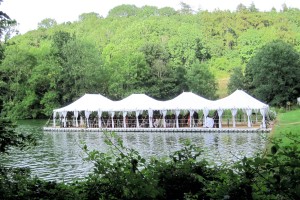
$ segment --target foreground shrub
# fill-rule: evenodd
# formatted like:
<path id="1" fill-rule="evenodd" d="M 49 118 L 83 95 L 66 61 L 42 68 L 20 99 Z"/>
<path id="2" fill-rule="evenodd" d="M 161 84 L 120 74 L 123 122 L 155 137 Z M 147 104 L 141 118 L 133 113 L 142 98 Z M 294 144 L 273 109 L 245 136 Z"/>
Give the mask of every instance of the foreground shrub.
<path id="1" fill-rule="evenodd" d="M 136 150 L 125 147 L 120 139 L 113 134 L 106 133 L 106 142 L 110 148 L 109 152 L 89 151 L 85 145 L 84 149 L 88 154 L 87 160 L 94 162 L 94 171 L 82 181 L 69 184 L 45 181 L 30 177 L 30 171 L 26 169 L 12 169 L 0 168 L 0 199 L 122 199 L 156 199 L 160 200 L 167 199 L 264 199 L 300 199 L 300 148 L 298 135 L 289 133 L 286 137 L 290 139 L 290 143 L 281 144 L 281 140 L 273 140 L 270 152 L 256 155 L 252 158 L 244 158 L 231 166 L 221 165 L 213 165 L 198 157 L 203 153 L 200 148 L 187 142 L 182 149 L 173 153 L 167 158 L 152 158 L 147 160 L 140 156 Z"/>
<path id="2" fill-rule="evenodd" d="M 67 199 L 77 200 L 85 198 L 83 193 L 80 194 L 80 188 L 75 184 L 69 184 L 59 183 L 52 181 L 47 181 L 41 180 L 37 178 L 32 178 L 30 175 L 30 170 L 26 168 L 4 168 L 2 165 L 0 168 L 0 199 L 9 200 L 13 200 L 36 199 L 36 200 L 43 199 L 59 199 L 63 200 Z"/>

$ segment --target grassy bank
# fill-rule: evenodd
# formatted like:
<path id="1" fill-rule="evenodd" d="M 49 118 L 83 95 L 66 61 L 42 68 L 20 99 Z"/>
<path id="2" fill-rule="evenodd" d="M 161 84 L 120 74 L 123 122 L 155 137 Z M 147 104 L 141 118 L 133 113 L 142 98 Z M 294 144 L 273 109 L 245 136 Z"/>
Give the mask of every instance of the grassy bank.
<path id="1" fill-rule="evenodd" d="M 292 132 L 293 133 L 298 135 L 299 137 L 297 138 L 300 138 L 300 109 L 296 109 L 296 110 L 289 111 L 284 113 L 280 113 L 278 114 L 276 122 L 273 128 L 273 136 L 278 138 L 282 138 L 284 143 L 289 141 L 285 138 L 285 134 Z"/>

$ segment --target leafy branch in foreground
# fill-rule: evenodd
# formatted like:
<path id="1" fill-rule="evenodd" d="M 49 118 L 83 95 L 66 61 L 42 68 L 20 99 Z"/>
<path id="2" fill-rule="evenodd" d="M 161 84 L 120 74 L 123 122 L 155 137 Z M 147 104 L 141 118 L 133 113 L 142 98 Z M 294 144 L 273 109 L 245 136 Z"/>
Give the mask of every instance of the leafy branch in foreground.
<path id="1" fill-rule="evenodd" d="M 104 133 L 106 138 L 105 143 L 110 147 L 111 147 L 109 152 L 105 153 L 94 150 L 88 153 L 88 157 L 87 160 L 93 161 L 95 165 L 94 169 L 94 173 L 91 173 L 86 183 L 86 188 L 88 191 L 88 199 L 94 199 L 100 198 L 107 199 L 132 199 L 138 197 L 142 199 L 154 199 L 158 193 L 155 187 L 154 179 L 149 176 L 145 178 L 143 170 L 146 166 L 146 160 L 140 156 L 138 152 L 135 150 L 124 147 L 122 140 L 113 133 Z M 88 151 L 85 145 L 86 153 Z"/>
<path id="2" fill-rule="evenodd" d="M 7 118 L 1 118 L 0 116 L 0 153 L 7 153 L 8 150 L 13 147 L 18 147 L 22 149 L 26 147 L 30 144 L 35 144 L 36 141 L 33 135 L 28 135 L 21 133 L 16 132 L 16 124 L 9 119 Z"/>
<path id="3" fill-rule="evenodd" d="M 264 154 L 258 154 L 251 158 L 244 158 L 230 167 L 224 165 L 212 166 L 207 161 L 198 159 L 202 152 L 201 148 L 186 141 L 182 149 L 171 154 L 168 159 L 164 159 L 152 158 L 148 160 L 141 157 L 137 151 L 128 148 L 123 145 L 122 140 L 113 133 L 105 133 L 106 143 L 110 147 L 110 152 L 106 153 L 102 153 L 97 151 L 90 151 L 88 159 L 95 163 L 94 172 L 88 178 L 84 185 L 88 198 L 119 199 L 231 199 L 296 199 L 300 198 L 299 191 L 300 170 L 299 165 L 299 142 L 296 135 L 292 134 L 287 135 L 292 142 L 286 146 L 281 145 L 280 141 L 276 140 L 271 141 L 272 147 L 271 152 Z"/>

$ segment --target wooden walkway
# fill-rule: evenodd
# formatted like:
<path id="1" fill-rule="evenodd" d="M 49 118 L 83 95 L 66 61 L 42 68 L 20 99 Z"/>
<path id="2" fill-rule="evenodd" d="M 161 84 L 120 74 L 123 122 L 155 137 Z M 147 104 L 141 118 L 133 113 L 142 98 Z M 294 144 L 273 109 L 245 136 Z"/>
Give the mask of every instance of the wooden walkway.
<path id="1" fill-rule="evenodd" d="M 264 129 L 258 128 L 202 128 L 198 127 L 194 128 L 61 128 L 47 127 L 43 127 L 44 132 L 45 131 L 54 132 L 103 132 L 107 131 L 112 132 L 251 132 L 255 133 L 262 132 L 270 132 L 271 128 Z"/>

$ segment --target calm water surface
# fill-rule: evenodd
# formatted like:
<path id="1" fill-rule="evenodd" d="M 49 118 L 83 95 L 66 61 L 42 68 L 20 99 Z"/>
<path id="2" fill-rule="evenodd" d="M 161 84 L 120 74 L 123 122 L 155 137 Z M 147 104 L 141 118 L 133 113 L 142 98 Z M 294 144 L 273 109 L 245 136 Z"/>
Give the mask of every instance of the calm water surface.
<path id="1" fill-rule="evenodd" d="M 23 121 L 19 122 L 18 131 L 33 133 L 41 136 L 38 146 L 21 151 L 19 150 L 12 150 L 9 155 L 0 156 L 0 162 L 6 166 L 21 167 L 29 167 L 34 175 L 47 180 L 65 181 L 68 182 L 78 178 L 86 177 L 88 173 L 92 171 L 93 164 L 83 160 L 86 156 L 82 150 L 83 142 L 87 145 L 89 150 L 95 149 L 101 151 L 107 151 L 107 146 L 104 141 L 105 135 L 100 132 L 43 132 L 42 127 L 46 121 L 29 120 L 31 121 Z M 170 133 L 152 133 L 143 132 L 139 133 L 117 133 L 123 140 L 125 146 L 138 150 L 141 155 L 147 158 L 151 156 L 166 156 L 182 147 L 180 140 L 190 139 L 190 141 L 206 150 L 202 156 L 208 160 L 217 163 L 229 163 L 245 156 L 249 157 L 263 150 L 266 144 L 265 139 L 266 133 Z"/>

